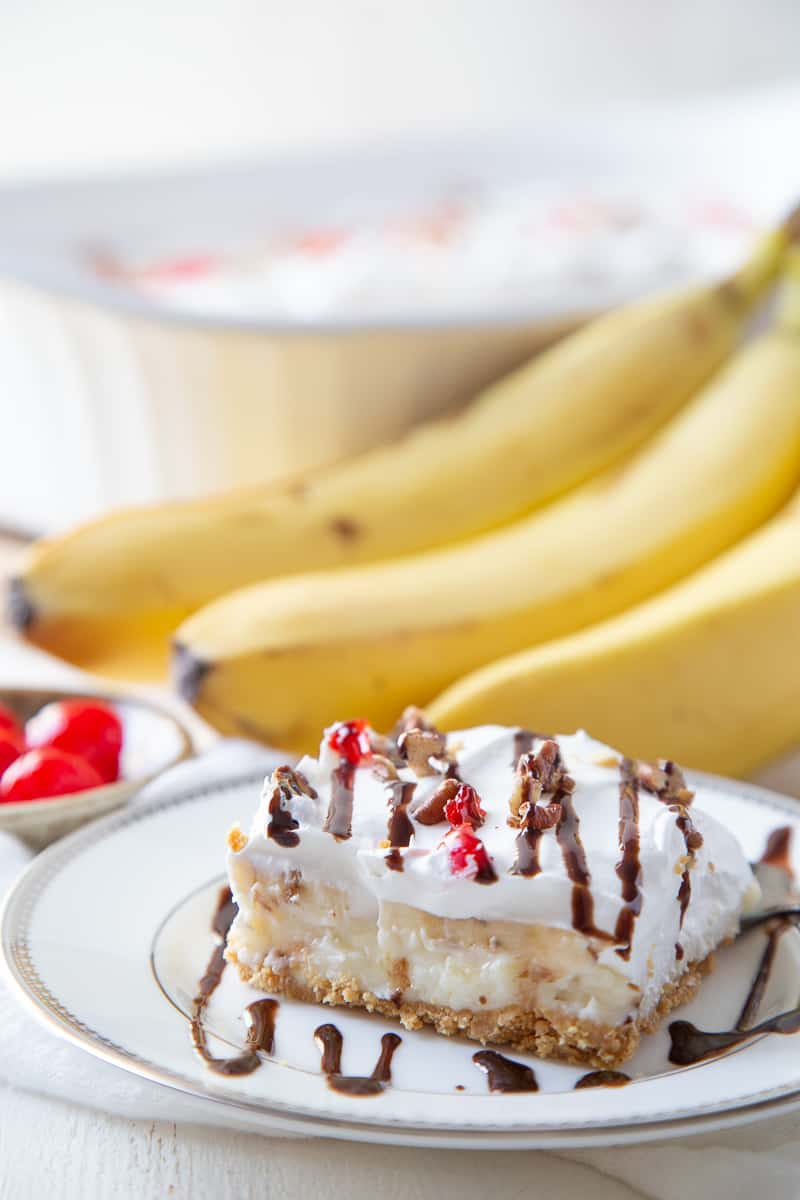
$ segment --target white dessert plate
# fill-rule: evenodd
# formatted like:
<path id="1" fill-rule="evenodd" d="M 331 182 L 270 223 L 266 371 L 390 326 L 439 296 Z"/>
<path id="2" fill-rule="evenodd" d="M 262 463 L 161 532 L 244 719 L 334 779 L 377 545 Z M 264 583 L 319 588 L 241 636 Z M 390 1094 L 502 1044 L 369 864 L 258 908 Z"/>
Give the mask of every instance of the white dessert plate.
<path id="1" fill-rule="evenodd" d="M 31 864 L 8 897 L 2 917 L 2 944 L 6 973 L 22 999 L 50 1029 L 105 1061 L 218 1106 L 222 1124 L 377 1142 L 479 1148 L 561 1148 L 652 1140 L 755 1120 L 800 1105 L 800 1037 L 764 1034 L 714 1059 L 680 1069 L 669 1064 L 669 1021 L 682 1017 L 709 1031 L 734 1027 L 768 942 L 763 930 L 753 930 L 718 955 L 716 968 L 692 1003 L 675 1012 L 624 1067 L 633 1080 L 624 1086 L 573 1089 L 583 1070 L 508 1052 L 535 1071 L 539 1092 L 490 1094 L 486 1077 L 472 1062 L 475 1043 L 395 1028 L 384 1018 L 279 999 L 273 1051 L 252 1074 L 236 1077 L 213 1074 L 193 1050 L 187 1013 L 216 942 L 210 926 L 220 892 L 226 830 L 234 820 L 248 820 L 260 788 L 260 776 L 182 790 L 151 804 L 112 814 L 54 845 Z M 795 801 L 749 785 L 695 775 L 696 804 L 728 823 L 752 859 L 759 857 L 771 830 L 787 825 L 800 835 L 800 811 Z M 330 1021 L 343 1033 L 343 1072 L 368 1076 L 377 1060 L 382 1034 L 393 1030 L 403 1038 L 392 1061 L 391 1082 L 379 1095 L 353 1096 L 334 1090 L 322 1073 L 313 1030 Z M 244 1009 L 258 997 L 227 968 L 209 1006 L 206 1021 L 212 1052 L 223 1058 L 241 1053 L 245 1044 Z M 800 998 L 800 936 L 792 926 L 783 933 L 758 1012 L 759 1021 L 795 1006 Z"/>

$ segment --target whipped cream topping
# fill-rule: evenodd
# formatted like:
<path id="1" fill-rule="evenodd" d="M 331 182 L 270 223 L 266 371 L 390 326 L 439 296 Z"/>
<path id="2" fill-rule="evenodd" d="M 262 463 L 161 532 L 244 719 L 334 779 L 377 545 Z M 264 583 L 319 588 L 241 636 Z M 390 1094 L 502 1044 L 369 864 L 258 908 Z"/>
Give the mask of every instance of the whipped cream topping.
<path id="1" fill-rule="evenodd" d="M 551 823 L 536 838 L 537 873 L 517 874 L 519 829 L 508 824 L 520 751 L 540 749 L 543 741 L 514 728 L 486 726 L 448 734 L 445 751 L 461 780 L 476 789 L 486 818 L 474 832 L 486 851 L 495 879 L 490 883 L 454 872 L 448 823 L 424 824 L 414 817 L 442 782 L 442 773 L 417 775 L 410 765 L 397 766 L 398 783 L 387 784 L 371 760 L 351 767 L 323 740 L 318 759 L 305 757 L 297 765 L 312 794 L 281 795 L 281 806 L 296 825 L 297 845 L 283 845 L 267 834 L 275 787 L 268 779 L 246 844 L 230 858 L 247 857 L 260 874 L 299 870 L 309 882 L 330 882 L 346 891 L 352 915 L 376 915 L 383 902 L 397 902 L 446 918 L 534 923 L 591 933 L 600 962 L 627 976 L 636 987 L 636 1006 L 644 1015 L 657 1001 L 665 982 L 680 975 L 688 963 L 704 958 L 724 939 L 735 934 L 743 904 L 757 891 L 752 872 L 735 838 L 722 825 L 693 804 L 690 810 L 666 803 L 643 788 L 638 788 L 638 868 L 635 886 L 620 873 L 621 755 L 583 732 L 557 737 L 563 763 L 575 786 L 568 800 L 573 852 L 576 837 L 585 885 L 577 888 L 584 918 L 576 918 L 576 871 L 564 833 Z M 392 848 L 386 832 L 402 791 L 406 846 Z M 339 822 L 344 821 L 350 836 L 334 836 L 331 830 L 332 792 Z M 634 903 L 635 920 L 619 918 Z"/>

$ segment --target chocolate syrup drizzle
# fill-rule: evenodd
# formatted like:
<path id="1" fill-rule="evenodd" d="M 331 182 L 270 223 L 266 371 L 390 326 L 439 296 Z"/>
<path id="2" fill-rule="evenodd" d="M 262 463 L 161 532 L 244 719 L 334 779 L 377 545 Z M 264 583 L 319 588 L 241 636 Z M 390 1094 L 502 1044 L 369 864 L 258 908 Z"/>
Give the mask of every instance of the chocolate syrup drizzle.
<path id="1" fill-rule="evenodd" d="M 619 842 L 621 857 L 614 869 L 622 885 L 621 892 L 624 905 L 621 909 L 616 923 L 614 939 L 623 944 L 615 951 L 622 959 L 629 960 L 635 921 L 641 910 L 642 898 L 640 887 L 641 878 L 638 781 L 634 765 L 630 759 L 624 758 L 620 767 L 621 777 L 619 791 Z"/>
<path id="2" fill-rule="evenodd" d="M 546 740 L 537 755 L 524 751 L 517 760 L 515 775 L 515 793 L 511 803 L 512 813 L 508 824 L 522 826 L 515 840 L 516 858 L 511 873 L 534 878 L 540 871 L 539 850 L 542 833 L 558 824 L 562 816 L 561 792 L 571 792 L 574 786 L 564 767 L 559 747 L 555 739 L 550 738 Z M 515 737 L 515 745 L 522 736 L 533 739 L 537 736 L 521 730 Z M 548 804 L 537 803 L 545 792 L 551 796 Z"/>
<path id="3" fill-rule="evenodd" d="M 748 1028 L 756 1017 L 764 996 L 774 962 L 780 938 L 784 931 L 788 928 L 787 924 L 782 922 L 768 931 L 767 938 L 767 943 L 762 954 L 756 974 L 753 979 L 751 986 L 735 1025 L 735 1030 L 744 1030 Z"/>
<path id="4" fill-rule="evenodd" d="M 762 864 L 769 866 L 780 868 L 792 874 L 790 858 L 790 848 L 792 831 L 791 827 L 786 826 L 777 828 L 769 834 L 765 849 L 759 861 Z"/>
<path id="5" fill-rule="evenodd" d="M 514 758 L 510 765 L 516 769 L 520 757 L 532 750 L 535 741 L 539 735 L 531 731 L 521 728 L 516 731 L 514 736 L 513 749 Z"/>
<path id="6" fill-rule="evenodd" d="M 348 840 L 352 833 L 353 791 L 356 767 L 352 764 L 344 761 L 332 770 L 330 802 L 323 829 L 338 840 Z"/>
<path id="7" fill-rule="evenodd" d="M 399 780 L 388 780 L 385 785 L 388 794 L 389 814 L 387 829 L 387 839 L 391 848 L 385 858 L 387 867 L 396 871 L 404 871 L 403 857 L 399 850 L 409 846 L 414 833 L 414 825 L 408 813 L 408 808 L 416 789 L 416 783 L 403 781 Z"/>
<path id="8" fill-rule="evenodd" d="M 561 849 L 566 873 L 572 884 L 572 926 L 585 935 L 614 941 L 610 934 L 597 928 L 594 923 L 594 899 L 589 886 L 591 879 L 584 849 L 579 832 L 580 823 L 570 793 L 561 792 L 558 797 L 561 804 L 561 817 L 556 827 L 556 836 Z"/>
<path id="9" fill-rule="evenodd" d="M 793 1034 L 800 1031 L 800 1007 L 783 1012 L 756 1025 L 751 1025 L 763 1000 L 775 960 L 780 937 L 789 926 L 788 921 L 780 921 L 768 933 L 768 939 L 747 996 L 733 1030 L 716 1032 L 702 1031 L 688 1021 L 673 1021 L 668 1030 L 671 1042 L 669 1061 L 680 1066 L 692 1065 L 765 1033 Z M 769 867 L 779 866 L 793 875 L 789 856 L 791 829 L 779 828 L 770 835 L 760 863 Z M 800 915 L 796 907 L 787 904 L 785 908 L 768 909 L 741 923 L 744 928 L 753 928 L 763 920 L 774 919 L 784 913 L 791 917 Z"/>
<path id="10" fill-rule="evenodd" d="M 747 1029 L 718 1032 L 701 1031 L 690 1022 L 683 1020 L 672 1022 L 669 1027 L 671 1046 L 668 1058 L 670 1062 L 681 1066 L 690 1065 L 716 1055 L 741 1043 L 765 1033 L 793 1034 L 800 1031 L 800 1008 L 796 1008 L 775 1016 Z"/>
<path id="11" fill-rule="evenodd" d="M 380 1094 L 391 1080 L 391 1065 L 394 1053 L 403 1040 L 396 1033 L 387 1033 L 382 1036 L 380 1055 L 370 1076 L 346 1076 L 341 1074 L 341 1062 L 343 1039 L 341 1032 L 335 1025 L 328 1023 L 320 1026 L 314 1031 L 314 1037 L 321 1051 L 321 1070 L 326 1076 L 329 1087 L 338 1092 L 352 1096 L 368 1096 Z"/>
<path id="12" fill-rule="evenodd" d="M 463 782 L 457 761 L 454 757 L 448 755 L 447 759 L 445 760 L 446 764 L 444 768 L 444 778 L 454 780 L 458 782 Z"/>
<path id="13" fill-rule="evenodd" d="M 269 806 L 270 819 L 267 826 L 267 836 L 286 848 L 293 848 L 299 844 L 300 838 L 296 831 L 299 827 L 299 822 L 281 805 L 282 795 L 280 787 L 276 786 L 273 791 Z"/>
<path id="14" fill-rule="evenodd" d="M 670 811 L 676 813 L 676 824 L 683 835 L 688 860 L 682 874 L 677 897 L 680 909 L 679 929 L 683 927 L 685 916 L 691 897 L 691 889 L 690 866 L 694 863 L 696 852 L 703 844 L 703 838 L 694 826 L 687 808 L 681 805 L 670 805 Z"/>
<path id="15" fill-rule="evenodd" d="M 525 1064 L 512 1060 L 493 1050 L 482 1050 L 472 1055 L 472 1062 L 486 1073 L 489 1091 L 495 1093 L 526 1092 L 538 1092 L 538 1084 L 533 1070 Z"/>
<path id="16" fill-rule="evenodd" d="M 302 774 L 288 766 L 281 766 L 276 769 L 273 776 L 273 791 L 269 805 L 270 819 L 267 826 L 267 836 L 286 848 L 293 848 L 299 844 L 300 838 L 296 831 L 299 827 L 299 822 L 292 816 L 290 808 L 292 797 L 304 794 L 316 800 L 318 794 Z"/>
<path id="17" fill-rule="evenodd" d="M 617 1070 L 603 1069 L 590 1072 L 580 1077 L 574 1085 L 574 1090 L 597 1087 L 620 1087 L 632 1082 L 631 1077 L 625 1073 Z"/>
<path id="18" fill-rule="evenodd" d="M 238 910 L 228 886 L 221 889 L 212 921 L 212 930 L 221 939 L 212 954 L 192 1003 L 191 1018 L 191 1035 L 195 1050 L 212 1071 L 225 1076 L 241 1076 L 253 1073 L 261 1064 L 260 1052 L 271 1053 L 274 1042 L 275 1021 L 279 1005 L 277 1000 L 266 998 L 254 1002 L 245 1009 L 251 1020 L 247 1035 L 247 1050 L 236 1057 L 218 1058 L 211 1053 L 203 1020 L 208 1003 L 220 982 L 226 966 L 224 955 L 227 935 Z"/>
<path id="19" fill-rule="evenodd" d="M 516 858 L 512 873 L 528 877 L 533 877 L 539 873 L 541 869 L 539 858 L 539 842 L 545 830 L 525 826 L 517 835 L 515 840 Z"/>

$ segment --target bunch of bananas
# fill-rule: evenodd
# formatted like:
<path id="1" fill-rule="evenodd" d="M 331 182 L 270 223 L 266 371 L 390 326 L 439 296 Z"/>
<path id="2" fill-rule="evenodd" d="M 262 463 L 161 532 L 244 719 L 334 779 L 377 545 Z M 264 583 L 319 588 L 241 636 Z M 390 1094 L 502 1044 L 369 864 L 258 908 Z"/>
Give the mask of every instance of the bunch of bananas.
<path id="1" fill-rule="evenodd" d="M 285 486 L 250 490 L 202 501 L 118 513 L 33 547 L 11 591 L 12 617 L 32 641 L 89 669 L 142 677 L 162 669 L 171 639 L 174 675 L 183 693 L 214 726 L 299 751 L 312 749 L 324 724 L 356 713 L 387 727 L 408 702 L 424 704 L 442 727 L 493 720 L 563 730 L 583 725 L 635 756 L 672 755 L 695 766 L 740 773 L 800 739 L 800 492 L 800 399 L 800 309 L 785 303 L 771 328 L 741 345 L 744 326 L 782 270 L 800 231 L 797 214 L 771 233 L 736 274 L 720 283 L 658 297 L 601 317 L 490 389 L 458 417 L 421 428 L 403 441 Z"/>

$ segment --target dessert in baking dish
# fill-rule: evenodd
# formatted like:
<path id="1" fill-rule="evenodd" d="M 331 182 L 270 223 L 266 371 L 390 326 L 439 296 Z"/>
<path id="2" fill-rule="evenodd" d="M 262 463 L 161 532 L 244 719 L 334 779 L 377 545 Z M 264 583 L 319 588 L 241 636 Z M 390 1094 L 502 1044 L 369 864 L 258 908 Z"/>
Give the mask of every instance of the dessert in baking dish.
<path id="1" fill-rule="evenodd" d="M 617 1066 L 633 1053 L 641 1033 L 694 992 L 715 948 L 737 933 L 740 914 L 759 895 L 751 869 L 733 835 L 692 804 L 693 797 L 677 765 L 634 763 L 583 733 L 552 738 L 512 727 L 486 726 L 443 735 L 412 708 L 389 737 L 380 736 L 363 721 L 342 722 L 325 732 L 319 756 L 277 769 L 267 781 L 249 836 L 236 826 L 229 834 L 228 876 L 239 911 L 228 936 L 227 956 L 256 987 L 311 1001 L 358 1006 L 396 1018 L 411 1029 L 430 1023 L 436 1030 L 597 1066 Z"/>

